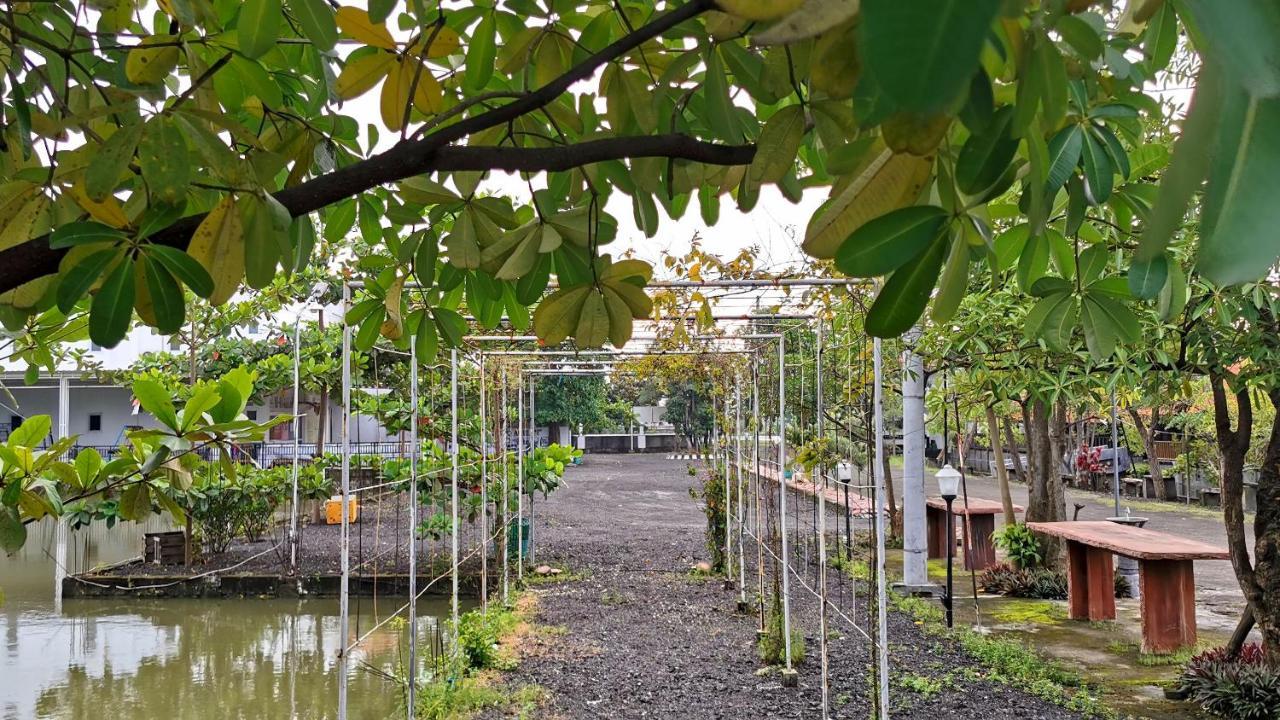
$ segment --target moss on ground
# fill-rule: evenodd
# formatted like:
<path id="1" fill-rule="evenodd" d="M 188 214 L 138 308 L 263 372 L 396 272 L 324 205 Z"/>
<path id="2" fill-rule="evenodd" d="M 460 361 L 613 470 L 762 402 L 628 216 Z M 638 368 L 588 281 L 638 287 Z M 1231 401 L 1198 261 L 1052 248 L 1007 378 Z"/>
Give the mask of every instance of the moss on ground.
<path id="1" fill-rule="evenodd" d="M 1068 619 L 1067 612 L 1061 604 L 1048 600 L 1008 598 L 1003 600 L 989 613 L 993 619 L 1001 623 L 1043 625 L 1054 625 L 1062 623 Z"/>

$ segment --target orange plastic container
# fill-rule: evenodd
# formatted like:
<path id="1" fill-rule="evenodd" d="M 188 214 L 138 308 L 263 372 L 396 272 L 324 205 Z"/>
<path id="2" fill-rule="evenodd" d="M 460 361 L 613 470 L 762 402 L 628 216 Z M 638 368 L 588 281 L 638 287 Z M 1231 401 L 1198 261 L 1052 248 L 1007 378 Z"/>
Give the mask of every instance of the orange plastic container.
<path id="1" fill-rule="evenodd" d="M 325 502 L 325 506 L 326 524 L 333 525 L 341 524 L 342 520 L 342 503 L 340 497 L 335 497 Z M 350 522 L 358 522 L 359 512 L 359 504 L 356 497 L 349 497 L 349 504 L 348 514 Z"/>

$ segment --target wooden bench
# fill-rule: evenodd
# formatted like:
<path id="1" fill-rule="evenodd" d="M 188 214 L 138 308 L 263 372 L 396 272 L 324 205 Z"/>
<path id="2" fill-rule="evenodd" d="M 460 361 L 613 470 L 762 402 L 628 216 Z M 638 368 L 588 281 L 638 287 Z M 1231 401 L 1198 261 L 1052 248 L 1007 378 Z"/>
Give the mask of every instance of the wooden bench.
<path id="1" fill-rule="evenodd" d="M 995 564 L 996 558 L 993 536 L 995 527 L 995 515 L 1003 513 L 1003 506 L 999 502 L 970 498 L 966 509 L 964 502 L 957 498 L 952 507 L 958 525 L 964 533 L 964 569 L 983 570 Z M 926 503 L 928 558 L 932 559 L 945 558 L 947 549 L 946 504 L 941 497 L 930 497 Z M 971 540 L 968 536 L 970 524 L 975 537 Z M 1023 507 L 1014 505 L 1015 513 L 1023 512 Z M 963 520 L 966 515 L 970 518 L 968 524 Z M 954 545 L 954 537 L 949 540 Z"/>
<path id="2" fill-rule="evenodd" d="M 1225 549 L 1166 533 L 1104 521 L 1074 521 L 1070 522 L 1028 522 L 1028 527 L 1036 532 L 1064 538 L 1068 548 L 1068 602 L 1070 619 L 1099 621 L 1116 619 L 1112 553 L 1136 559 L 1139 564 L 1143 649 L 1147 653 L 1171 653 L 1196 644 L 1195 595 L 1193 561 L 1199 559 L 1230 560 L 1229 552 Z"/>

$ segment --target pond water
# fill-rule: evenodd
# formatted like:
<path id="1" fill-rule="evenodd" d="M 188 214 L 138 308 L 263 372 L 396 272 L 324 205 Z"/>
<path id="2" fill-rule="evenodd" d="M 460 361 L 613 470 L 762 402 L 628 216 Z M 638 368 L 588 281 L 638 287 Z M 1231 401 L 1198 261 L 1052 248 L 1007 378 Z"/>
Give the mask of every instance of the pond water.
<path id="1" fill-rule="evenodd" d="M 12 557 L 0 556 L 0 639 L 0 720 L 118 717 L 145 720 L 264 718 L 331 718 L 336 716 L 336 653 L 341 645 L 337 600 L 261 600 L 67 599 L 58 613 L 54 600 L 54 525 L 33 526 L 26 548 Z M 379 673 L 396 672 L 407 655 L 407 632 L 392 622 L 376 632 L 353 654 L 348 696 L 351 718 L 391 718 L 404 716 L 399 689 Z M 99 526 L 70 534 L 68 566 L 73 572 L 137 556 L 142 532 L 164 528 L 127 524 L 111 529 Z M 364 633 L 404 603 L 401 598 L 351 598 L 351 634 Z M 427 653 L 437 638 L 436 615 L 447 614 L 447 599 L 430 598 L 419 602 L 421 648 Z"/>

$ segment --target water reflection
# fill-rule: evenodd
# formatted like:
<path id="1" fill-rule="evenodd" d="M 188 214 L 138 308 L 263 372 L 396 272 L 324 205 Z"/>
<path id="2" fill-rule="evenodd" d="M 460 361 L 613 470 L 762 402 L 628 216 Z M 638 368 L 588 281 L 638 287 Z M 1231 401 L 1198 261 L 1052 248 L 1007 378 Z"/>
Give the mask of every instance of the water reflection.
<path id="1" fill-rule="evenodd" d="M 0 611 L 0 635 L 5 639 L 0 658 L 0 717 L 5 719 L 126 717 L 140 720 L 234 718 L 334 718 L 336 691 L 335 657 L 340 644 L 337 600 L 158 600 L 135 598 L 66 600 L 61 615 L 53 613 L 53 527 L 35 528 L 27 547 L 16 557 L 0 559 L 0 586 L 7 597 Z M 401 704 L 397 689 L 364 665 L 390 672 L 399 667 L 406 644 L 404 632 L 385 625 L 354 656 L 349 698 L 352 718 L 395 717 Z M 102 527 L 71 535 L 74 570 L 135 555 L 144 528 L 127 525 L 109 531 Z M 363 633 L 401 605 L 398 598 L 352 599 L 352 634 Z M 420 624 L 421 647 L 430 648 L 435 622 L 428 617 Z M 418 604 L 422 616 L 446 611 L 446 603 L 431 601 Z"/>

